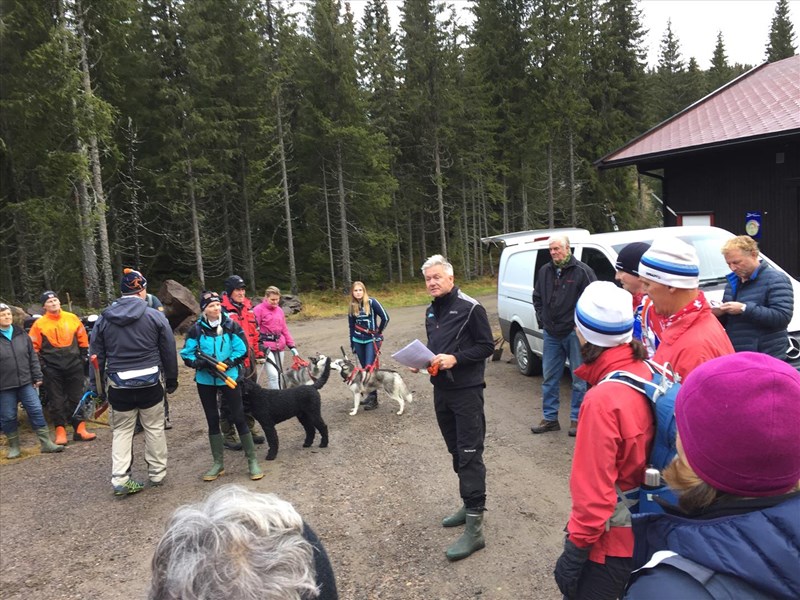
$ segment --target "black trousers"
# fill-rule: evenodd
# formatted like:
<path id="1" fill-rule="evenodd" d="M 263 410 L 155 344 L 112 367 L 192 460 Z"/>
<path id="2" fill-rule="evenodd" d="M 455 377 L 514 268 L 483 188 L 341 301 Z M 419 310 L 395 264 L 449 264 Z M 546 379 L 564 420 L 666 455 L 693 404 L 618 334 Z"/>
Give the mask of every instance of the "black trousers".
<path id="1" fill-rule="evenodd" d="M 580 576 L 577 596 L 577 600 L 612 600 L 621 598 L 633 568 L 633 558 L 607 557 L 604 565 L 591 561 L 586 562 Z"/>
<path id="2" fill-rule="evenodd" d="M 53 422 L 54 426 L 65 426 L 69 423 L 76 426 L 82 419 L 72 419 L 73 414 L 80 401 L 84 391 L 84 375 L 82 367 L 69 370 L 43 366 L 43 383 L 47 399 L 47 408 Z"/>
<path id="3" fill-rule="evenodd" d="M 235 425 L 240 436 L 250 432 L 246 422 L 243 409 L 241 392 L 239 388 L 232 389 L 226 386 L 207 385 L 197 383 L 198 392 L 208 425 L 209 435 L 220 434 L 220 417 L 217 406 L 217 393 L 220 392 L 222 396 L 222 405 L 226 407 L 230 416 L 230 421 Z"/>
<path id="4" fill-rule="evenodd" d="M 453 467 L 459 478 L 460 493 L 467 509 L 480 510 L 485 509 L 486 491 L 485 480 L 486 472 L 483 456 L 485 433 L 485 425 L 483 385 L 468 388 L 453 390 L 444 390 L 434 387 L 434 406 L 438 424 L 448 450 L 452 457 Z"/>

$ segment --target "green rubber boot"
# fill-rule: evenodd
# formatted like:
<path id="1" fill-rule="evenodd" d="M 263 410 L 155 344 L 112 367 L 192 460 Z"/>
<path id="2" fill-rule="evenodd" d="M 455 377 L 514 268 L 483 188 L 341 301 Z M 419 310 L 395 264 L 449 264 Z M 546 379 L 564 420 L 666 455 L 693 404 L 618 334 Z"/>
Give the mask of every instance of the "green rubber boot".
<path id="1" fill-rule="evenodd" d="M 223 418 L 220 418 L 220 429 L 224 437 L 224 447 L 233 450 L 238 451 L 242 449 L 242 445 L 237 434 L 236 429 L 229 421 Z"/>
<path id="2" fill-rule="evenodd" d="M 21 456 L 20 447 L 20 442 L 18 429 L 14 431 L 6 434 L 7 439 L 8 443 L 8 452 L 6 458 L 11 459 L 19 458 Z"/>
<path id="3" fill-rule="evenodd" d="M 263 478 L 264 474 L 259 465 L 252 434 L 248 432 L 249 433 L 240 436 L 240 437 L 245 454 L 247 458 L 249 474 L 251 480 L 259 480 Z"/>
<path id="4" fill-rule="evenodd" d="M 483 534 L 483 512 L 477 512 L 477 513 L 466 511 L 466 527 L 464 532 L 458 540 L 446 550 L 446 556 L 451 561 L 455 561 L 463 559 L 469 556 L 473 553 L 485 547 L 485 542 Z"/>
<path id="5" fill-rule="evenodd" d="M 64 446 L 55 444 L 51 441 L 49 428 L 45 426 L 45 427 L 35 430 L 35 432 L 40 443 L 40 448 L 42 453 L 55 453 L 64 451 Z"/>
<path id="6" fill-rule="evenodd" d="M 223 434 L 214 434 L 209 436 L 209 441 L 214 462 L 210 470 L 207 471 L 203 476 L 203 481 L 213 481 L 224 474 L 224 463 L 223 459 L 224 455 L 224 438 Z"/>
<path id="7" fill-rule="evenodd" d="M 466 508 L 463 504 L 456 512 L 446 517 L 442 521 L 442 526 L 446 528 L 460 526 L 465 524 L 466 520 Z"/>

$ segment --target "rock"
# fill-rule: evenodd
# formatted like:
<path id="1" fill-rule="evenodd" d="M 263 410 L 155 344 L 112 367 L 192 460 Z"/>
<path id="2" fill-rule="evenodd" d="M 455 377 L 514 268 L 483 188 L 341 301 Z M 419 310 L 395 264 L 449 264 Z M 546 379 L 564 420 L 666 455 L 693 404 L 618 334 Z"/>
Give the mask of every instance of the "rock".
<path id="1" fill-rule="evenodd" d="M 193 293 L 188 289 L 174 280 L 166 279 L 162 284 L 157 295 L 164 306 L 164 313 L 173 329 L 180 333 L 184 333 L 195 319 L 200 312 L 200 306 Z M 181 330 L 182 326 L 186 328 Z"/>
<path id="2" fill-rule="evenodd" d="M 280 305 L 286 314 L 293 314 L 298 313 L 302 311 L 302 303 L 299 297 L 292 295 L 282 295 Z"/>
<path id="3" fill-rule="evenodd" d="M 23 309 L 19 307 L 10 304 L 8 305 L 12 315 L 12 324 L 19 327 L 23 327 L 25 320 L 29 318 L 29 314 Z M 40 312 L 42 310 L 40 306 L 39 308 Z"/>

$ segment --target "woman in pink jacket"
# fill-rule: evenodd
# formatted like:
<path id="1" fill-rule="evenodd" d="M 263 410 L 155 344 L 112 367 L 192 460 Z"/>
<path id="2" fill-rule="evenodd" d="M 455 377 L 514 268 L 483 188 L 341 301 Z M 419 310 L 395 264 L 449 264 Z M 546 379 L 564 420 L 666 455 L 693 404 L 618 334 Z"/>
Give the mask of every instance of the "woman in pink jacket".
<path id="1" fill-rule="evenodd" d="M 288 329 L 284 313 L 280 306 L 281 292 L 276 286 L 271 286 L 266 289 L 264 300 L 254 309 L 254 314 L 260 335 L 259 342 L 265 353 L 265 370 L 268 377 L 268 389 L 281 389 L 281 375 L 284 350 L 288 347 L 294 357 L 298 355 L 294 341 Z"/>

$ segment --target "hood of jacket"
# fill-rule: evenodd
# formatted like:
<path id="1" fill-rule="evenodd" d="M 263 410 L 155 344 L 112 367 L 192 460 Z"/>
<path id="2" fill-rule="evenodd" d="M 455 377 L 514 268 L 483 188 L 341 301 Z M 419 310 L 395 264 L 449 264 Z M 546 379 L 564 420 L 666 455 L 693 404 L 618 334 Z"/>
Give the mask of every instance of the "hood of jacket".
<path id="1" fill-rule="evenodd" d="M 140 318 L 147 308 L 147 302 L 137 296 L 123 296 L 111 304 L 108 308 L 103 311 L 102 316 L 117 325 L 124 326 L 134 322 Z"/>

